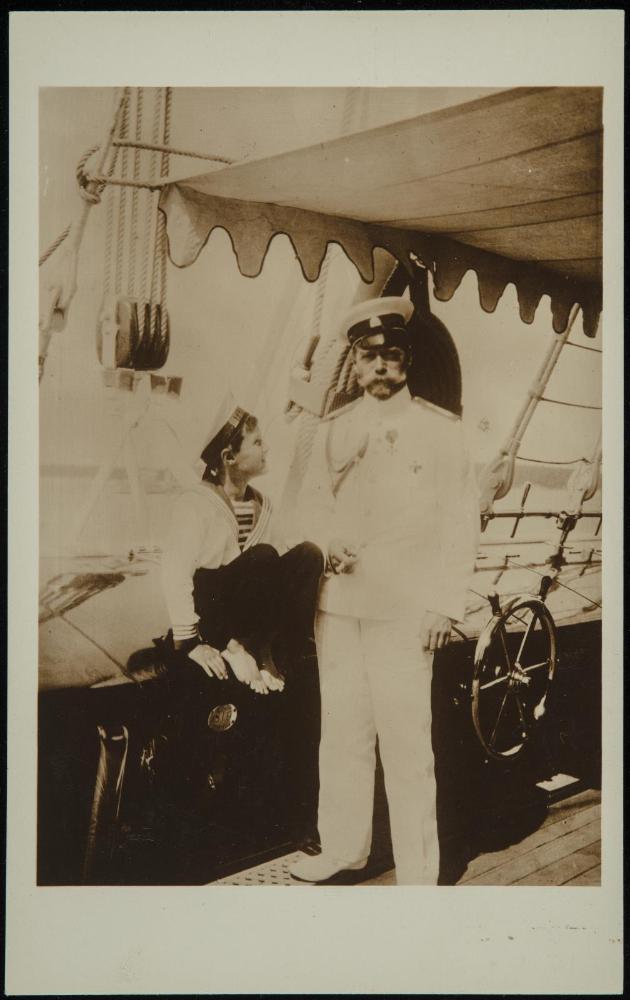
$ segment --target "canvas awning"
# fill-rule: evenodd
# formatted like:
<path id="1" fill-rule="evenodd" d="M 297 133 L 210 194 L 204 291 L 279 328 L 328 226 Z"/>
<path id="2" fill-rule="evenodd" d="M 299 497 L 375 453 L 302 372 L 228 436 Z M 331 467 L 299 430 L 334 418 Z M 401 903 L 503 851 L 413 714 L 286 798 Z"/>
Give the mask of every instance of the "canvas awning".
<path id="1" fill-rule="evenodd" d="M 259 274 L 272 236 L 284 232 L 291 240 L 307 281 L 317 279 L 329 242 L 340 244 L 365 281 L 373 280 L 373 248 L 382 246 L 408 267 L 413 254 L 433 270 L 436 298 L 449 300 L 470 268 L 477 273 L 481 306 L 492 312 L 508 283 L 516 285 L 521 318 L 530 324 L 542 295 L 550 296 L 554 330 L 562 332 L 575 302 L 582 307 L 585 334 L 594 336 L 601 307 L 602 199 L 602 92 L 600 88 L 519 88 L 305 148 L 231 166 L 174 183 L 163 190 L 159 204 L 166 216 L 171 261 L 180 268 L 194 262 L 215 227 L 228 231 L 243 276 Z"/>

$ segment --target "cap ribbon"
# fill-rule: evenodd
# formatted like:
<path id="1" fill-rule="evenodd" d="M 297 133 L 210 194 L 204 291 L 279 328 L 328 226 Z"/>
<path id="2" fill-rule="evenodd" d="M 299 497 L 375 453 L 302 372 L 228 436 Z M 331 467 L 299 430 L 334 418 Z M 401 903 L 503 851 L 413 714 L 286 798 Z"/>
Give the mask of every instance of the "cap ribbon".
<path id="1" fill-rule="evenodd" d="M 364 320 L 351 326 L 347 332 L 347 336 L 350 342 L 353 343 L 358 340 L 376 333 L 395 333 L 407 334 L 407 328 L 402 317 L 398 314 L 393 313 Z"/>

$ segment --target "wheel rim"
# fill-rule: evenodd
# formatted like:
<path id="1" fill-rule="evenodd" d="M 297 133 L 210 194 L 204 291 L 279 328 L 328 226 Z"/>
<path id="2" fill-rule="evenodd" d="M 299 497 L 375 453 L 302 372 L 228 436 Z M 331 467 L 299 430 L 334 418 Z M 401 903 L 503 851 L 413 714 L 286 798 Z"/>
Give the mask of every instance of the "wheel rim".
<path id="1" fill-rule="evenodd" d="M 495 758 L 511 758 L 520 753 L 546 715 L 550 687 L 556 669 L 556 635 L 552 616 L 542 601 L 532 599 L 513 602 L 502 613 L 491 620 L 478 643 L 472 689 L 472 712 L 475 731 L 486 753 Z"/>

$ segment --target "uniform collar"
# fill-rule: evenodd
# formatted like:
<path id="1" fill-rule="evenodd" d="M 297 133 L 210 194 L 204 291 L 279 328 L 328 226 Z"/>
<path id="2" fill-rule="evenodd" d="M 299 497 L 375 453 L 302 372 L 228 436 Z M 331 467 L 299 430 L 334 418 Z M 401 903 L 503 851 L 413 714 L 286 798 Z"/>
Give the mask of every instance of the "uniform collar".
<path id="1" fill-rule="evenodd" d="M 222 500 L 229 510 L 233 510 L 233 506 L 227 494 L 222 486 L 205 480 L 202 480 L 197 484 L 203 494 L 210 491 Z M 262 496 L 255 488 L 248 484 L 243 497 L 243 501 L 249 501 L 253 500 L 260 504 L 262 503 Z"/>
<path id="2" fill-rule="evenodd" d="M 364 393 L 361 404 L 365 414 L 371 419 L 388 419 L 402 414 L 409 406 L 412 398 L 408 387 L 406 384 L 402 389 L 391 397 L 383 400 L 374 397 L 367 393 Z"/>

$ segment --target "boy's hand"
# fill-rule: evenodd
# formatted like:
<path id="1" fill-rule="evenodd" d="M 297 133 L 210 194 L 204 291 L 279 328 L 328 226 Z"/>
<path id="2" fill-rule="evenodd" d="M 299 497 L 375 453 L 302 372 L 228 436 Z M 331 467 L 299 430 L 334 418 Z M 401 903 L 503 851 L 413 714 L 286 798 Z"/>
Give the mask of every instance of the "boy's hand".
<path id="1" fill-rule="evenodd" d="M 216 677 L 223 680 L 228 679 L 228 673 L 225 663 L 218 650 L 208 644 L 200 643 L 189 652 L 189 657 L 202 667 L 205 672 L 211 677 Z"/>

